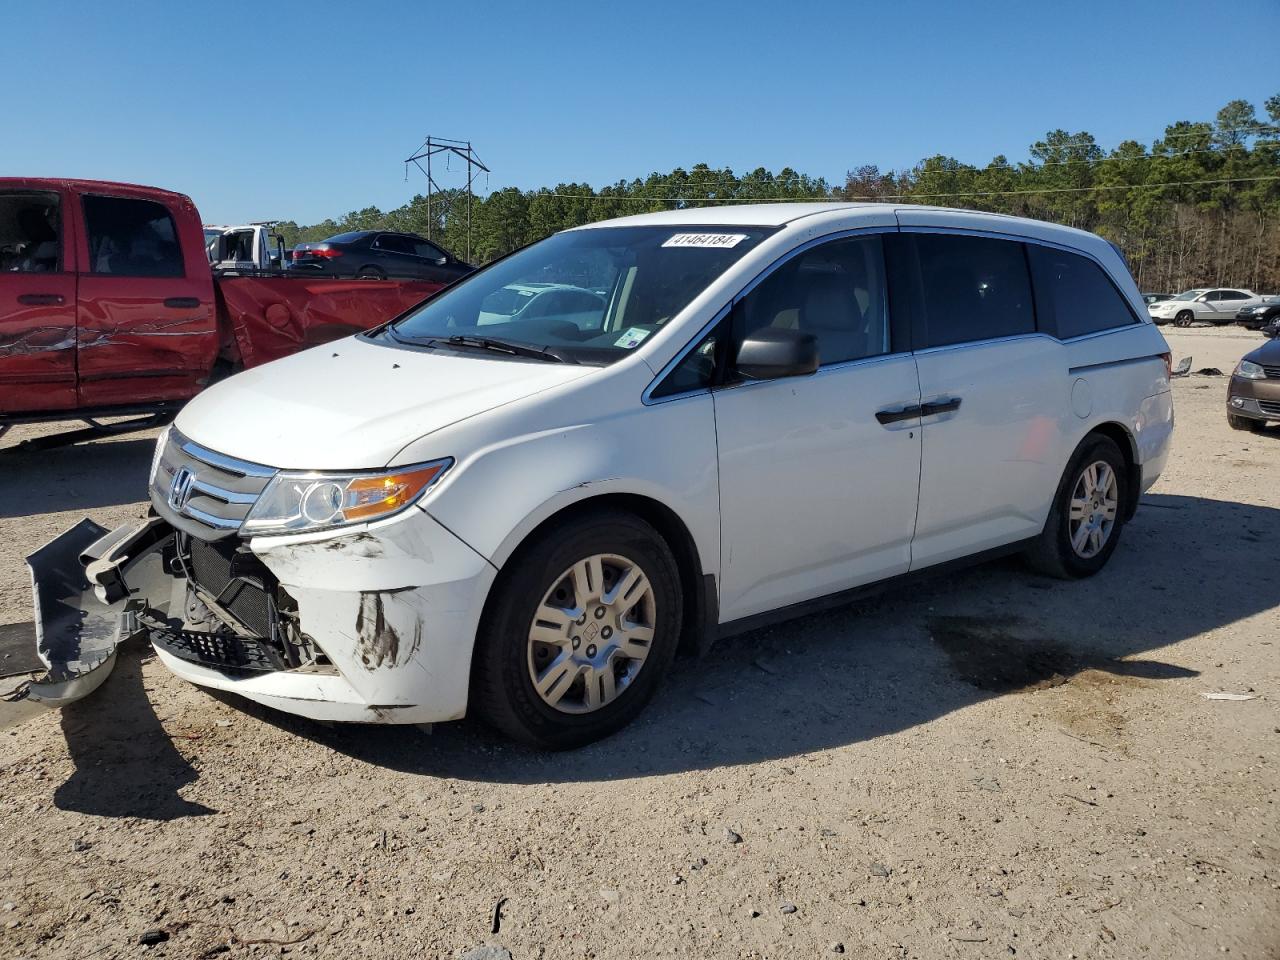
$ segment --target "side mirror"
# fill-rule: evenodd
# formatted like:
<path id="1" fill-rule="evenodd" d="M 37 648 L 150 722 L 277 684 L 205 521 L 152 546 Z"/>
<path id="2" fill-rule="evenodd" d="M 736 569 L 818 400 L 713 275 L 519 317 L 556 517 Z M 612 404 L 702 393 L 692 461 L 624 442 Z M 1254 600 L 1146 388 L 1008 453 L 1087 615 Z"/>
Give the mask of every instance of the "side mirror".
<path id="1" fill-rule="evenodd" d="M 819 366 L 817 342 L 814 335 L 784 328 L 765 327 L 751 333 L 743 342 L 738 351 L 736 364 L 738 372 L 751 380 L 767 380 L 806 375 L 816 372 Z"/>
<path id="2" fill-rule="evenodd" d="M 445 266 L 448 262 L 448 256 L 443 256 L 436 259 L 435 263 L 440 266 Z"/>
<path id="3" fill-rule="evenodd" d="M 1195 302 L 1207 302 L 1208 298 L 1207 294 L 1201 295 L 1197 297 Z"/>

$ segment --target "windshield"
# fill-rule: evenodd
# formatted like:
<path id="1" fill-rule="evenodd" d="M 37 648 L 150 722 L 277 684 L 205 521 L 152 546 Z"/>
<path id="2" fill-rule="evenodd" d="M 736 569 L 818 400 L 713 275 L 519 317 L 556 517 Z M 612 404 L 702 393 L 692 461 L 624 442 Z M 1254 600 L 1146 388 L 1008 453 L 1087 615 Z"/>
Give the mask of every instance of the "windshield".
<path id="1" fill-rule="evenodd" d="M 746 227 L 637 226 L 596 228 L 559 233 L 506 258 L 456 284 L 388 328 L 392 339 L 428 342 L 457 337 L 475 337 L 541 348 L 567 361 L 608 364 L 628 354 L 668 322 L 729 267 L 772 232 L 774 228 Z"/>
<path id="2" fill-rule="evenodd" d="M 1199 288 L 1182 292 L 1171 299 L 1182 301 L 1193 300 L 1197 297 L 1207 292 L 1207 288 Z"/>

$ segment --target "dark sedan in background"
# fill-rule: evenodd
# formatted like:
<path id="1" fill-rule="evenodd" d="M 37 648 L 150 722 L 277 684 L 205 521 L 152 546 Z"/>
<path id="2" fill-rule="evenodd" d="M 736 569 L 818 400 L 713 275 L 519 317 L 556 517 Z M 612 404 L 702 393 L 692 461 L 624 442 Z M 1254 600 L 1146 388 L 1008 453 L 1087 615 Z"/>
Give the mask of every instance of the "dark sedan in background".
<path id="1" fill-rule="evenodd" d="M 293 248 L 289 269 L 325 277 L 379 279 L 393 277 L 420 279 L 447 284 L 473 271 L 474 267 L 456 258 L 432 242 L 413 234 L 378 231 L 354 231 L 336 235 L 320 242 L 298 244 Z"/>
<path id="2" fill-rule="evenodd" d="M 1280 421 L 1280 340 L 1272 340 L 1244 356 L 1237 365 L 1229 382 L 1227 402 L 1227 420 L 1232 429 L 1260 431 L 1270 422 Z"/>
<path id="3" fill-rule="evenodd" d="M 1261 329 L 1273 325 L 1276 320 L 1280 319 L 1280 297 L 1266 297 L 1261 303 L 1242 308 L 1237 314 L 1235 321 L 1237 325 L 1250 329 Z"/>

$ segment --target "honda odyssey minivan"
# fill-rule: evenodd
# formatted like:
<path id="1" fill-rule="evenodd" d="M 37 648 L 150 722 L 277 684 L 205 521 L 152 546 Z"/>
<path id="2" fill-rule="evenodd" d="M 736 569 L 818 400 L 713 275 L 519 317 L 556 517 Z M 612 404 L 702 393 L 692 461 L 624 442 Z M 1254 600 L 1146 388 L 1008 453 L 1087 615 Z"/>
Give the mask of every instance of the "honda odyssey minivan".
<path id="1" fill-rule="evenodd" d="M 562 232 L 483 268 L 384 327 L 235 375 L 195 398 L 160 439 L 151 472 L 152 517 L 109 533 L 86 520 L 32 557 L 42 655 L 52 670 L 32 695 L 71 699 L 100 682 L 122 637 L 146 631 L 161 661 L 179 677 L 303 716 L 334 721 L 429 723 L 477 713 L 514 738 L 550 748 L 578 745 L 618 730 L 650 701 L 678 650 L 702 651 L 713 638 L 815 609 L 941 566 L 1020 551 L 1037 571 L 1083 579 L 1101 570 L 1167 458 L 1173 423 L 1167 348 L 1117 250 L 1094 234 L 1009 216 L 911 206 L 830 203 L 725 206 L 639 215 Z M 529 311 L 494 308 L 541 288 L 589 292 Z"/>

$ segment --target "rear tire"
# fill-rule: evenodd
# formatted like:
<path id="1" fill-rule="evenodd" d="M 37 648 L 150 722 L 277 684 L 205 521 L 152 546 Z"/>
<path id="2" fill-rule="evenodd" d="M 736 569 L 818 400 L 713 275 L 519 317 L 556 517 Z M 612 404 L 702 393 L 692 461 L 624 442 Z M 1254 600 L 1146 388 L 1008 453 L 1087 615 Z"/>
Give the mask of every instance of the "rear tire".
<path id="1" fill-rule="evenodd" d="M 386 279 L 386 273 L 378 267 L 370 266 L 366 266 L 357 271 L 356 279 Z"/>
<path id="2" fill-rule="evenodd" d="M 1124 522 L 1124 496 L 1128 486 L 1127 468 L 1121 451 L 1112 439 L 1093 433 L 1084 440 L 1071 459 L 1057 490 L 1044 530 L 1025 553 L 1028 564 L 1038 572 L 1061 579 L 1077 579 L 1093 575 L 1105 565 L 1119 541 Z"/>
<path id="3" fill-rule="evenodd" d="M 472 670 L 471 703 L 484 720 L 511 738 L 536 747 L 557 750 L 578 747 L 610 735 L 629 723 L 650 701 L 676 653 L 682 620 L 682 600 L 678 564 L 666 543 L 652 526 L 629 513 L 600 509 L 568 520 L 523 546 L 501 572 L 479 629 Z"/>
<path id="4" fill-rule="evenodd" d="M 1184 310 L 1177 314 L 1174 321 L 1176 327 L 1190 327 L 1194 319 L 1194 315 L 1192 311 Z"/>

